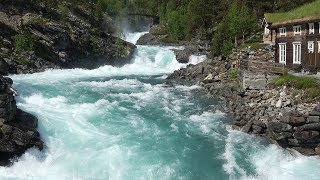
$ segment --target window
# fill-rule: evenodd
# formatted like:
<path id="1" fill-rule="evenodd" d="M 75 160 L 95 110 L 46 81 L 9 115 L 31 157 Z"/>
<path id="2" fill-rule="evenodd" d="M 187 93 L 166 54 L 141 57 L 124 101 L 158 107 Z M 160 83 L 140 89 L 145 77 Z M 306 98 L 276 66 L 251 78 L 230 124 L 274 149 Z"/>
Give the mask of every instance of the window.
<path id="1" fill-rule="evenodd" d="M 265 35 L 269 35 L 270 34 L 270 30 L 268 29 L 267 25 L 265 25 L 265 29 L 264 33 Z"/>
<path id="2" fill-rule="evenodd" d="M 294 42 L 293 45 L 293 64 L 301 64 L 301 42 Z"/>
<path id="3" fill-rule="evenodd" d="M 294 34 L 295 35 L 301 35 L 301 26 L 293 26 Z"/>
<path id="4" fill-rule="evenodd" d="M 280 36 L 286 36 L 286 28 L 284 26 L 283 28 L 279 28 Z"/>
<path id="5" fill-rule="evenodd" d="M 313 41 L 309 41 L 308 44 L 308 52 L 310 53 L 314 53 L 314 42 Z"/>
<path id="6" fill-rule="evenodd" d="M 318 53 L 320 53 L 320 41 L 318 41 Z"/>
<path id="7" fill-rule="evenodd" d="M 279 63 L 287 64 L 286 63 L 286 44 L 284 43 L 279 43 Z"/>
<path id="8" fill-rule="evenodd" d="M 314 29 L 315 29 L 314 23 L 309 23 L 309 34 L 314 34 L 315 33 Z"/>

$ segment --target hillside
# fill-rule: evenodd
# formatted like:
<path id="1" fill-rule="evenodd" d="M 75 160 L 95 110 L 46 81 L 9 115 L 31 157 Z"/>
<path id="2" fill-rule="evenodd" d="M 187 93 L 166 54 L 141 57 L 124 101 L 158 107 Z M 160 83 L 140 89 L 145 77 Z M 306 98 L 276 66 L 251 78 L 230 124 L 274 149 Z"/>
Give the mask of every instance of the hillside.
<path id="1" fill-rule="evenodd" d="M 97 9 L 97 4 L 79 1 L 73 2 L 63 2 L 39 0 L 26 1 L 22 0 L 5 0 L 0 2 L 0 63 L 0 73 L 4 75 L 18 73 L 30 73 L 43 71 L 47 68 L 96 68 L 102 65 L 122 65 L 127 63 L 131 58 L 135 46 L 109 34 L 115 31 L 112 22 L 112 18 L 106 13 Z"/>

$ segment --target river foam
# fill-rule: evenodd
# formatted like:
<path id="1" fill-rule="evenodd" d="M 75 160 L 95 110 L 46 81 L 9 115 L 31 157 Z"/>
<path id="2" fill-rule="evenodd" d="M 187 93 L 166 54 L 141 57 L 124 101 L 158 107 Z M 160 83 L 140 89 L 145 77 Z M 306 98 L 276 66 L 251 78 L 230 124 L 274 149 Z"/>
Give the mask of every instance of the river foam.
<path id="1" fill-rule="evenodd" d="M 211 109 L 219 103 L 202 95 L 199 86 L 192 86 L 176 85 L 176 88 L 164 86 L 166 75 L 174 70 L 186 66 L 177 62 L 171 49 L 175 47 L 138 46 L 131 64 L 119 68 L 107 66 L 92 70 L 79 69 L 65 70 L 50 70 L 40 73 L 25 75 L 13 75 L 14 84 L 20 95 L 17 100 L 19 107 L 36 115 L 39 120 L 39 131 L 47 146 L 43 152 L 31 148 L 11 167 L 0 167 L 0 179 L 177 179 L 315 179 L 319 177 L 320 159 L 313 157 L 306 157 L 296 154 L 291 154 L 273 145 L 268 144 L 262 139 L 229 129 L 228 125 L 231 120 L 227 115 Z"/>

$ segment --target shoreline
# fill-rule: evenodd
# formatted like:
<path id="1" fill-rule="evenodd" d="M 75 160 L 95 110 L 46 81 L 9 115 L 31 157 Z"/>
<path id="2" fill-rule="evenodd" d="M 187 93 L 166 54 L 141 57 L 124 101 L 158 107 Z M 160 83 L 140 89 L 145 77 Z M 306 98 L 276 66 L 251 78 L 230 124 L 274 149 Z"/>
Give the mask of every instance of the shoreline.
<path id="1" fill-rule="evenodd" d="M 228 61 L 217 61 L 207 60 L 207 61 L 178 70 L 168 76 L 168 79 L 183 79 L 189 81 L 197 81 L 211 99 L 213 97 L 219 99 L 221 104 L 220 110 L 235 118 L 232 124 L 232 128 L 239 131 L 264 137 L 274 144 L 276 144 L 285 149 L 293 149 L 304 155 L 311 156 L 316 155 L 320 155 L 319 141 L 320 119 L 320 104 L 305 102 L 297 96 L 293 96 L 294 89 L 286 87 L 268 87 L 274 78 L 273 75 L 254 72 L 241 72 L 239 76 L 235 79 L 230 78 L 230 73 L 232 64 Z M 244 78 L 246 82 L 242 82 Z M 258 83 L 262 81 L 262 85 Z"/>

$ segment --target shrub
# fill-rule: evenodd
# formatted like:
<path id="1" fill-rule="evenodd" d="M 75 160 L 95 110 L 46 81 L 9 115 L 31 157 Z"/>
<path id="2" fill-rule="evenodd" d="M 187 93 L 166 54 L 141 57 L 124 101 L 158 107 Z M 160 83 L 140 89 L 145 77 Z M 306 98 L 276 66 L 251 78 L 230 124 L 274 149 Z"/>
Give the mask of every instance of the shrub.
<path id="1" fill-rule="evenodd" d="M 231 70 L 230 77 L 231 79 L 235 79 L 238 78 L 238 72 L 239 74 L 238 69 L 235 68 Z"/>
<path id="2" fill-rule="evenodd" d="M 32 51 L 34 46 L 34 43 L 31 36 L 24 33 L 21 33 L 15 36 L 15 47 L 18 52 L 28 51 Z"/>

